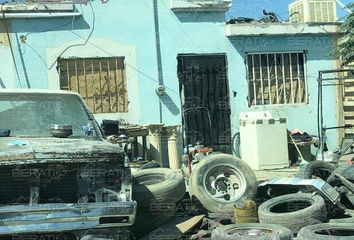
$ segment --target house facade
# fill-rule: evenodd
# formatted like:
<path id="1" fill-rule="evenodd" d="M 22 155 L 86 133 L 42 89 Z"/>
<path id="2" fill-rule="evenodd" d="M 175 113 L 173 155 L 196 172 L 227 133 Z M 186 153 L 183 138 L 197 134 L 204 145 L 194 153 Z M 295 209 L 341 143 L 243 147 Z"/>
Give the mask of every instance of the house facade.
<path id="1" fill-rule="evenodd" d="M 233 137 L 239 130 L 239 113 L 250 111 L 270 111 L 275 118 L 286 118 L 288 129 L 301 129 L 311 134 L 317 134 L 317 71 L 336 68 L 336 60 L 331 54 L 337 26 L 333 24 L 279 23 L 225 24 L 225 13 L 231 5 L 231 1 L 225 0 L 216 2 L 177 0 L 142 0 L 100 1 L 96 0 L 70 8 L 60 9 L 26 10 L 5 8 L 3 18 L 0 22 L 0 55 L 3 62 L 0 66 L 0 83 L 3 88 L 32 88 L 65 89 L 79 92 L 98 119 L 123 119 L 130 123 L 146 125 L 154 123 L 163 123 L 167 126 L 185 124 L 188 143 L 200 141 L 207 145 L 216 145 L 221 150 L 230 152 Z M 336 90 L 332 87 L 325 90 L 325 122 L 327 126 L 337 126 Z M 331 149 L 338 145 L 338 138 L 335 132 L 328 132 L 328 143 Z"/>

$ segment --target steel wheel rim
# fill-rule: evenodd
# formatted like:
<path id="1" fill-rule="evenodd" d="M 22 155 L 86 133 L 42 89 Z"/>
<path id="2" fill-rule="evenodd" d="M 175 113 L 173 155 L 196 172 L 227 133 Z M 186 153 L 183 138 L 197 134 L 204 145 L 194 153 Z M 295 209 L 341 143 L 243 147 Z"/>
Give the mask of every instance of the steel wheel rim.
<path id="1" fill-rule="evenodd" d="M 204 176 L 203 181 L 203 185 L 209 197 L 221 203 L 228 203 L 236 201 L 242 197 L 246 190 L 246 180 L 244 176 L 240 170 L 231 165 L 224 165 L 220 166 L 215 166 L 209 169 Z"/>
<path id="2" fill-rule="evenodd" d="M 278 236 L 276 232 L 274 230 L 268 229 L 259 228 L 245 227 L 240 227 L 242 228 L 230 229 L 231 230 L 227 231 L 227 235 L 233 236 L 244 237 L 258 237 L 263 236 L 272 237 L 276 237 Z"/>

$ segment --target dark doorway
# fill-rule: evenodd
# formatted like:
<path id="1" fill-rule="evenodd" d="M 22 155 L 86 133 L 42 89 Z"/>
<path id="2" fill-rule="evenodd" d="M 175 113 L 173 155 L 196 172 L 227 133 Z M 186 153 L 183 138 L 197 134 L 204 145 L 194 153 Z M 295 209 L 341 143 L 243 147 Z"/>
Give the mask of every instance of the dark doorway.
<path id="1" fill-rule="evenodd" d="M 182 120 L 184 125 L 184 129 L 186 137 L 184 145 L 189 144 L 195 145 L 198 141 L 205 146 L 211 146 L 217 151 L 221 151 L 226 153 L 230 153 L 231 143 L 231 134 L 229 90 L 227 75 L 226 55 L 222 54 L 217 54 L 213 55 L 178 55 L 178 74 L 180 86 L 180 90 L 182 109 Z"/>

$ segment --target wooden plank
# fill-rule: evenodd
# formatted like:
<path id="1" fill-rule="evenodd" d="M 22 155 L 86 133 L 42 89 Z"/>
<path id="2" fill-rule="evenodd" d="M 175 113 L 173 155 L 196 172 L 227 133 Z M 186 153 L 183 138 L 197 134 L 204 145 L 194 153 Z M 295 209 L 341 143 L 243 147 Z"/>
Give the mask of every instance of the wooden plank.
<path id="1" fill-rule="evenodd" d="M 197 215 L 199 216 L 195 216 L 190 219 L 186 221 L 176 225 L 176 226 L 182 233 L 186 233 L 193 229 L 196 225 L 202 221 L 205 216 L 206 215 Z"/>
<path id="2" fill-rule="evenodd" d="M 346 134 L 354 134 L 354 129 L 345 129 L 344 132 Z"/>
<path id="3" fill-rule="evenodd" d="M 343 101 L 343 106 L 346 107 L 354 107 L 354 101 L 345 101 L 344 103 Z"/>
<path id="4" fill-rule="evenodd" d="M 118 84 L 119 94 L 119 112 L 128 112 L 128 103 L 127 90 L 127 86 L 126 79 L 125 70 L 124 66 L 123 61 L 120 61 L 121 65 L 119 67 L 118 65 L 120 72 L 120 77 L 118 80 L 119 86 Z"/>
<path id="5" fill-rule="evenodd" d="M 354 119 L 354 111 L 345 111 L 343 112 L 344 118 L 348 118 L 353 117 Z"/>
<path id="6" fill-rule="evenodd" d="M 345 119 L 345 124 L 350 124 L 354 125 L 354 119 Z"/>
<path id="7" fill-rule="evenodd" d="M 86 102 L 90 110 L 94 113 L 124 112 L 128 111 L 127 87 L 126 82 L 124 64 L 124 58 L 121 57 L 117 58 L 110 58 L 72 59 L 63 59 L 59 60 L 59 64 L 60 88 L 74 91 L 80 93 Z"/>

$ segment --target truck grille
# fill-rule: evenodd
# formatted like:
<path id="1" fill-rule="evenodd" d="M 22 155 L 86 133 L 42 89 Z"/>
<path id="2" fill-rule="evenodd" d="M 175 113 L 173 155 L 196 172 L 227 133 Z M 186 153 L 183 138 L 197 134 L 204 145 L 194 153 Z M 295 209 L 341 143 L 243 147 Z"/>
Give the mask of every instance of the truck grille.
<path id="1" fill-rule="evenodd" d="M 12 166 L 0 166 L 0 204 L 27 204 L 31 202 L 35 204 L 48 203 L 77 203 L 81 196 L 88 196 L 88 199 L 93 196 L 94 191 L 107 185 L 117 185 L 121 177 L 115 174 L 114 179 L 110 178 L 113 183 L 107 183 L 107 177 L 101 169 L 112 169 L 111 164 L 102 164 L 97 166 L 93 164 L 81 163 L 67 163 L 65 164 L 35 164 Z M 94 175 L 90 174 L 95 172 L 103 173 Z M 90 201 L 96 201 L 91 198 Z M 91 171 L 92 168 L 96 171 Z"/>

